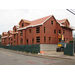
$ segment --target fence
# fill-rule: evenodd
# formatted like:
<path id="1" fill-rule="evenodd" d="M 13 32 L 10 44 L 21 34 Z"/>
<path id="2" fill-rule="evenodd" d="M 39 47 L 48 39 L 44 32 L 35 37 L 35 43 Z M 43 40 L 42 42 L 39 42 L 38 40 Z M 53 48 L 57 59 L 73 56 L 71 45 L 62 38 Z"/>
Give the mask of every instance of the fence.
<path id="1" fill-rule="evenodd" d="M 73 52 L 74 54 L 73 47 L 73 42 L 72 44 L 67 44 L 65 49 L 64 47 L 64 54 L 67 55 L 73 56 L 74 55 Z"/>
<path id="2" fill-rule="evenodd" d="M 73 44 L 74 54 L 75 52 L 75 36 L 73 39 Z"/>
<path id="3" fill-rule="evenodd" d="M 12 46 L 0 46 L 0 48 L 3 48 L 12 50 L 26 52 L 24 51 L 34 53 L 40 53 L 40 44 L 36 44 L 38 45 L 24 45 Z"/>

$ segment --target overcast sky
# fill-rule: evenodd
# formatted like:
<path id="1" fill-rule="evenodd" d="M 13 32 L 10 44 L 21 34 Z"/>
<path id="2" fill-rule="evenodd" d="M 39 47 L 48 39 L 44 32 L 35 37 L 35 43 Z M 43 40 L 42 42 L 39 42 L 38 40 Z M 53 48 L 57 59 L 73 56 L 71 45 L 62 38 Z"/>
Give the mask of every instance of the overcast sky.
<path id="1" fill-rule="evenodd" d="M 18 24 L 22 18 L 23 19 L 30 20 L 30 21 L 40 18 L 50 15 L 54 15 L 55 18 L 59 20 L 67 18 L 69 20 L 70 24 L 70 25 L 75 27 L 75 15 L 74 15 L 66 10 L 67 9 L 0 9 L 0 33 L 1 35 L 3 31 L 7 31 L 6 32 L 9 30 L 13 30 L 12 29 L 14 25 L 18 25 Z"/>

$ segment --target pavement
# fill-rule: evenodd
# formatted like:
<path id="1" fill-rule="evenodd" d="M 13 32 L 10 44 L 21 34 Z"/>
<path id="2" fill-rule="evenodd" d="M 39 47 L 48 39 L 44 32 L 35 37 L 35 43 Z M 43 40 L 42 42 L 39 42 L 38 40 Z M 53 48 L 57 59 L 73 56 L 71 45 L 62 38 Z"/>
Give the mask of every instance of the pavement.
<path id="1" fill-rule="evenodd" d="M 53 51 L 45 52 L 44 54 L 42 53 L 35 54 L 23 52 L 21 51 L 19 51 L 21 52 L 12 50 L 0 48 L 0 65 L 75 65 L 75 56 L 68 56 L 63 54 L 63 52 L 59 52 Z"/>
<path id="2" fill-rule="evenodd" d="M 42 55 L 36 54 L 27 53 L 23 52 L 19 51 L 21 52 L 17 51 L 16 51 L 5 49 L 1 49 L 0 47 L 0 65 L 75 65 L 75 60 L 66 59 L 56 58 L 49 56 Z"/>
<path id="3" fill-rule="evenodd" d="M 64 52 L 60 52 L 52 51 L 48 51 L 46 52 L 45 50 L 45 53 L 41 53 L 35 54 L 22 52 L 20 51 L 21 52 L 17 51 L 11 50 L 12 52 L 16 52 L 20 54 L 20 53 L 23 54 L 31 56 L 34 56 L 39 57 L 37 56 L 44 57 L 50 57 L 59 58 L 66 59 L 70 59 L 75 60 L 75 53 L 74 56 L 72 56 L 64 55 Z M 9 49 L 4 49 L 7 50 Z"/>
<path id="4" fill-rule="evenodd" d="M 39 55 L 47 56 L 59 58 L 66 59 L 70 59 L 75 60 L 75 53 L 74 56 L 64 55 L 64 52 L 59 52 L 53 51 L 49 51 L 44 53 L 39 53 Z"/>

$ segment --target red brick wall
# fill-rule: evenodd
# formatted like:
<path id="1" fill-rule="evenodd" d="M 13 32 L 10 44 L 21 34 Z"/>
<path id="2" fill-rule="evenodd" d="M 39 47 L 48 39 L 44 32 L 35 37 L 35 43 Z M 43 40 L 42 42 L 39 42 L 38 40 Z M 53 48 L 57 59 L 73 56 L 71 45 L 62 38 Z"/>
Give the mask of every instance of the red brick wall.
<path id="1" fill-rule="evenodd" d="M 69 42 L 69 41 L 73 40 L 72 35 L 72 30 L 71 30 L 67 28 L 62 28 L 62 31 L 65 30 L 64 39 L 65 37 L 65 42 L 67 42 L 67 37 L 68 39 L 68 44 Z"/>
<path id="2" fill-rule="evenodd" d="M 11 42 L 13 46 L 14 45 L 14 41 L 15 41 L 15 45 L 27 45 L 27 38 L 28 40 L 28 45 L 32 44 L 32 38 L 34 38 L 34 44 L 57 44 L 59 41 L 58 35 L 60 29 L 61 30 L 61 34 L 63 34 L 63 30 L 65 30 L 64 39 L 65 37 L 65 42 L 67 42 L 67 37 L 68 39 L 68 43 L 71 39 L 72 41 L 72 30 L 69 30 L 71 29 L 61 27 L 56 21 L 54 17 L 52 17 L 46 21 L 43 25 L 32 27 L 21 30 L 17 30 L 17 28 L 15 26 L 13 29 L 14 32 L 13 33 L 15 32 L 15 29 L 16 28 L 17 32 L 16 30 L 17 33 L 18 32 L 18 34 L 16 33 L 15 35 L 15 39 L 14 40 L 14 34 L 13 34 L 10 33 L 10 35 L 13 35 L 12 38 L 13 40 L 12 41 L 8 39 L 9 37 L 9 36 L 8 34 L 7 43 L 10 43 L 11 46 Z M 25 23 L 22 19 L 19 24 L 20 24 L 20 28 L 22 28 L 21 25 L 22 27 L 22 23 L 24 23 L 24 27 L 28 25 L 29 24 Z M 40 27 L 40 33 L 36 33 L 36 27 Z M 40 35 L 40 43 L 37 43 L 36 41 L 36 37 L 39 37 Z M 23 33 L 22 37 L 21 35 L 20 37 L 20 31 L 24 32 Z M 69 27 L 69 24 L 67 20 L 64 24 L 66 24 L 67 23 Z M 44 35 L 46 38 L 46 42 L 44 42 Z M 49 43 L 49 37 L 51 37 L 51 41 Z M 31 29 L 31 33 L 29 33 L 29 29 Z M 53 21 L 53 25 L 52 26 L 51 21 Z M 54 30 L 56 30 L 56 34 L 55 35 Z M 23 39 L 23 41 L 21 44 L 21 39 Z M 44 31 L 44 26 L 45 28 L 45 34 Z M 9 34 L 9 32 L 7 33 Z M 11 40 L 11 37 L 10 38 Z"/>
<path id="3" fill-rule="evenodd" d="M 41 26 L 36 26 L 39 27 L 40 27 L 40 33 L 36 33 L 36 27 L 28 28 L 26 30 L 22 30 L 23 32 L 23 36 L 20 36 L 20 31 L 19 29 L 18 38 L 19 42 L 18 45 L 22 45 L 20 43 L 20 39 L 23 39 L 23 45 L 26 44 L 27 44 L 27 38 L 28 40 L 28 44 L 32 44 L 32 38 L 34 38 L 34 44 L 51 44 L 49 43 L 53 44 L 57 44 L 58 42 L 58 29 L 61 29 L 61 27 L 59 26 L 53 16 L 52 18 L 51 18 L 47 21 Z M 40 43 L 36 43 L 36 37 L 37 37 L 40 36 Z M 44 36 L 46 36 L 46 42 L 44 42 Z M 44 26 L 46 29 L 46 33 L 44 33 Z M 56 34 L 54 34 L 54 29 L 56 29 Z M 49 37 L 51 37 L 51 42 L 49 42 Z M 53 25 L 51 25 L 51 21 L 53 21 Z M 29 33 L 29 29 L 31 29 L 31 33 Z M 25 36 L 25 34 L 26 34 L 26 35 Z"/>

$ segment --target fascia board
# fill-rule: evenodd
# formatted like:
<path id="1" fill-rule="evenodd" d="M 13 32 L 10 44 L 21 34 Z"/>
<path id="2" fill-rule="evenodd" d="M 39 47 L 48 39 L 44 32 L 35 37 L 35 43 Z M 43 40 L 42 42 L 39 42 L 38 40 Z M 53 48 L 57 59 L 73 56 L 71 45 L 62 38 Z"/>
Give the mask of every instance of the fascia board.
<path id="1" fill-rule="evenodd" d="M 9 36 L 9 37 L 13 37 L 11 36 L 13 35 Z"/>
<path id="2" fill-rule="evenodd" d="M 39 26 L 44 24 L 38 24 L 36 25 L 32 25 L 32 27 L 34 27 Z"/>
<path id="3" fill-rule="evenodd" d="M 6 37 L 1 37 L 3 38 L 7 38 L 9 36 L 4 36 Z"/>
<path id="4" fill-rule="evenodd" d="M 17 30 L 22 30 L 27 28 L 25 27 L 24 28 L 20 28 Z"/>

